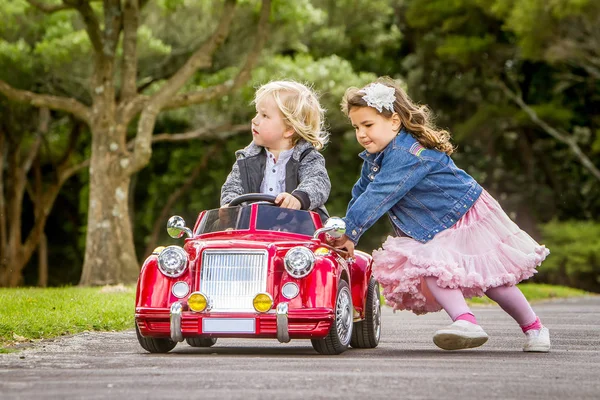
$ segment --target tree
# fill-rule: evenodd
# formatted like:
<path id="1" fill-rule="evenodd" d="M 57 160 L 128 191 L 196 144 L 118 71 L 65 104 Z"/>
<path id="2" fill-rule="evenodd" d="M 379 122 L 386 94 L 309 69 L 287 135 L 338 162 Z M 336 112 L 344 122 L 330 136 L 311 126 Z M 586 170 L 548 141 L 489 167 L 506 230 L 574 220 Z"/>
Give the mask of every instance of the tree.
<path id="1" fill-rule="evenodd" d="M 237 5 L 235 0 L 225 0 L 222 4 L 220 15 L 211 33 L 176 70 L 165 76 L 152 77 L 152 86 L 139 82 L 138 67 L 138 48 L 141 12 L 147 2 L 143 0 L 106 0 L 101 7 L 87 0 L 65 0 L 59 4 L 28 0 L 30 4 L 47 13 L 76 13 L 72 24 L 83 23 L 90 46 L 92 65 L 87 92 L 79 98 L 36 93 L 16 88 L 0 80 L 0 92 L 10 100 L 67 112 L 89 126 L 91 134 L 90 186 L 85 258 L 80 285 L 94 285 L 136 282 L 138 272 L 138 265 L 133 243 L 128 200 L 131 176 L 146 166 L 150 160 L 152 136 L 157 117 L 162 110 L 178 108 L 209 101 L 237 89 L 247 81 L 265 43 L 271 10 L 271 0 L 262 0 L 253 47 L 249 51 L 243 64 L 231 79 L 211 86 L 196 88 L 180 93 L 198 70 L 213 68 L 213 56 L 229 36 Z M 128 128 L 139 114 L 137 127 L 133 136 L 133 150 L 127 148 Z"/>

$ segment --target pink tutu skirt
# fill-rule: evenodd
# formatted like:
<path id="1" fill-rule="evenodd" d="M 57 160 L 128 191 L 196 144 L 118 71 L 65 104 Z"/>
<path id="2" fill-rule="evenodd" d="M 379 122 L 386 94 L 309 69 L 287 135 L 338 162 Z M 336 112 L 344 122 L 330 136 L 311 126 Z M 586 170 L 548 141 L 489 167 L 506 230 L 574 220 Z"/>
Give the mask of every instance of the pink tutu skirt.
<path id="1" fill-rule="evenodd" d="M 481 296 L 490 288 L 506 285 L 514 285 L 536 273 L 536 269 L 550 252 L 545 246 L 539 244 L 511 220 L 502 209 L 498 202 L 484 190 L 479 198 L 465 215 L 452 227 L 441 232 L 428 242 L 422 243 L 409 237 L 388 237 L 382 248 L 373 252 L 374 265 L 373 274 L 381 285 L 386 302 L 396 310 L 410 310 L 417 314 L 438 311 L 442 309 L 428 289 L 424 277 L 432 276 L 437 277 L 437 286 L 449 288 L 460 288 L 466 298 Z"/>

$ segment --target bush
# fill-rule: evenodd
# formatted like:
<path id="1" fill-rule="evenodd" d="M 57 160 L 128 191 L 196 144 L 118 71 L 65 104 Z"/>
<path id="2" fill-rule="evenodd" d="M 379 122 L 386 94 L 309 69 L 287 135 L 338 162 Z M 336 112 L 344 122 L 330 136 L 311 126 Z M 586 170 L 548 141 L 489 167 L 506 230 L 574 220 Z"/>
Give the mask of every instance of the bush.
<path id="1" fill-rule="evenodd" d="M 600 293 L 600 224 L 590 221 L 572 221 L 562 222 L 554 221 L 542 226 L 542 236 L 545 244 L 552 252 L 539 268 L 539 272 L 536 276 L 535 281 L 569 286 L 593 292 Z"/>

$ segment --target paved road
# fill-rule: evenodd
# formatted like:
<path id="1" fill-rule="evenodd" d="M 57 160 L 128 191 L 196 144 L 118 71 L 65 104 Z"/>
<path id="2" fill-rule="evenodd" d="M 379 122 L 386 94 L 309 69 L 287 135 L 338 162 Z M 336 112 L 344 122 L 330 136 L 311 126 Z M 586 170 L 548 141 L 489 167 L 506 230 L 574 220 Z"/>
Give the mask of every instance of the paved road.
<path id="1" fill-rule="evenodd" d="M 550 354 L 534 354 L 521 352 L 523 336 L 516 324 L 497 307 L 482 307 L 474 309 L 480 322 L 491 337 L 487 344 L 477 349 L 453 352 L 438 350 L 431 341 L 431 334 L 449 321 L 445 314 L 439 313 L 418 317 L 406 312 L 395 314 L 385 308 L 382 339 L 379 347 L 372 350 L 351 350 L 339 356 L 329 357 L 316 355 L 308 341 L 293 341 L 286 345 L 273 340 L 248 340 L 220 339 L 215 348 L 199 349 L 180 344 L 168 355 L 152 355 L 139 348 L 134 332 L 88 333 L 43 343 L 19 353 L 0 354 L 0 399 L 113 399 L 201 399 L 311 399 L 330 398 L 359 399 L 387 398 L 402 399 L 600 399 L 600 296 L 581 299 L 547 302 L 534 307 L 551 332 L 554 347 Z"/>

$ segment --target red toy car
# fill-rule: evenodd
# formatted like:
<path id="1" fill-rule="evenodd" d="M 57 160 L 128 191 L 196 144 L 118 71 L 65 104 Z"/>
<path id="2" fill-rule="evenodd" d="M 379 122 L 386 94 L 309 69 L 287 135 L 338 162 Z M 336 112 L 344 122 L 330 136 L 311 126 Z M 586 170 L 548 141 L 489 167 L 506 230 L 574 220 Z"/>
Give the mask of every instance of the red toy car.
<path id="1" fill-rule="evenodd" d="M 175 246 L 159 247 L 143 263 L 137 285 L 135 318 L 138 341 L 143 348 L 152 353 L 166 353 L 184 339 L 192 347 L 211 347 L 220 338 L 277 338 L 281 343 L 293 339 L 311 339 L 314 349 L 321 354 L 340 354 L 350 346 L 357 348 L 375 348 L 379 343 L 381 322 L 379 285 L 371 276 L 372 259 L 367 253 L 356 251 L 354 259 L 347 260 L 342 252 L 330 246 L 324 236 L 340 237 L 345 231 L 345 223 L 339 218 L 331 217 L 323 227 L 318 213 L 280 208 L 274 205 L 274 195 L 248 194 L 233 200 L 228 207 L 200 212 L 193 231 L 186 227 L 182 218 L 175 216 L 168 221 L 167 230 L 172 237 L 188 236 L 183 247 Z"/>

